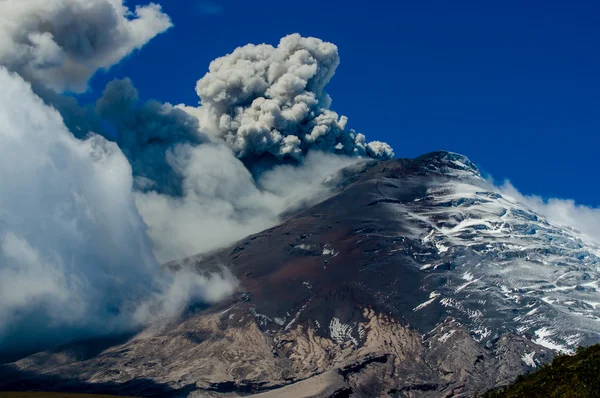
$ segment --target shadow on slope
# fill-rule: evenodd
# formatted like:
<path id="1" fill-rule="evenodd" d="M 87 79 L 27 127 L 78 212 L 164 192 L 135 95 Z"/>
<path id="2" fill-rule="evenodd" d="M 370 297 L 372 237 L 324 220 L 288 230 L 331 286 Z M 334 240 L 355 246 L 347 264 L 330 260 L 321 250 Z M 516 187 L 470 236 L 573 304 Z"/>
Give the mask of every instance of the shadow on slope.
<path id="1" fill-rule="evenodd" d="M 94 383 L 86 382 L 54 376 L 45 375 L 17 369 L 10 365 L 0 365 L 0 397 L 3 391 L 22 391 L 33 392 L 37 391 L 50 392 L 104 394 L 119 396 L 152 397 L 181 397 L 196 389 L 195 385 L 184 386 L 180 389 L 175 389 L 165 384 L 160 384 L 148 379 L 135 379 L 122 383 Z"/>

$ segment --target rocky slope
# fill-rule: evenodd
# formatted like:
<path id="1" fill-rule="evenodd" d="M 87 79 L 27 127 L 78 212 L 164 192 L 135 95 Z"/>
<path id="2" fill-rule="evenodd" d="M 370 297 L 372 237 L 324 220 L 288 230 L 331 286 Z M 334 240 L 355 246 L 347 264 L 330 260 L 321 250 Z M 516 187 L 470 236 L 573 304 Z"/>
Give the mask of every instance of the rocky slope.
<path id="1" fill-rule="evenodd" d="M 514 377 L 550 360 L 556 351 L 570 352 L 578 345 L 598 342 L 600 295 L 597 282 L 600 249 L 584 240 L 577 231 L 554 225 L 515 201 L 496 192 L 466 157 L 448 152 L 437 152 L 417 158 L 363 163 L 345 169 L 327 182 L 335 193 L 330 199 L 292 215 L 278 226 L 249 237 L 229 248 L 207 256 L 199 256 L 166 265 L 173 270 L 190 266 L 201 272 L 226 265 L 240 281 L 240 294 L 219 305 L 189 314 L 183 321 L 154 330 L 147 330 L 119 341 L 73 344 L 39 353 L 4 367 L 0 388 L 47 388 L 100 391 L 149 396 L 224 396 L 301 397 L 305 396 L 358 397 L 388 396 L 409 397 L 471 396 L 474 392 L 509 383 Z"/>

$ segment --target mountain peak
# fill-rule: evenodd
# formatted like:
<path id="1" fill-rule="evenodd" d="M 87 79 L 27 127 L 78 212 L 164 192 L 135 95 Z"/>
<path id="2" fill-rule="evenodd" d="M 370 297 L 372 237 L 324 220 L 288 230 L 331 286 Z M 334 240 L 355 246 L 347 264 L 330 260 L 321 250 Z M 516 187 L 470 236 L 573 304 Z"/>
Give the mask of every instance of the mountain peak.
<path id="1" fill-rule="evenodd" d="M 457 153 L 441 150 L 422 155 L 414 159 L 417 163 L 421 164 L 423 168 L 432 173 L 447 176 L 463 178 L 470 178 L 474 177 L 478 179 L 482 179 L 479 168 L 466 156 Z"/>
<path id="2" fill-rule="evenodd" d="M 174 271 L 185 266 L 204 274 L 214 272 L 224 264 L 239 283 L 236 294 L 209 308 L 192 308 L 185 316 L 160 330 L 147 330 L 96 355 L 80 355 L 76 347 L 38 353 L 0 369 L 0 389 L 39 384 L 40 377 L 55 377 L 58 390 L 71 380 L 94 381 L 78 389 L 117 387 L 119 393 L 138 394 L 142 379 L 145 395 L 192 392 L 196 396 L 227 396 L 255 393 L 259 396 L 298 396 L 288 393 L 317 385 L 323 388 L 313 396 L 341 396 L 336 391 L 359 398 L 385 395 L 392 390 L 425 397 L 466 396 L 503 384 L 551 360 L 557 352 L 571 353 L 579 346 L 597 342 L 600 317 L 599 254 L 573 232 L 552 223 L 518 203 L 486 187 L 476 166 L 464 155 L 439 150 L 416 158 L 358 162 L 344 169 L 328 182 L 335 194 L 286 218 L 283 222 L 208 255 L 199 255 L 167 266 Z"/>

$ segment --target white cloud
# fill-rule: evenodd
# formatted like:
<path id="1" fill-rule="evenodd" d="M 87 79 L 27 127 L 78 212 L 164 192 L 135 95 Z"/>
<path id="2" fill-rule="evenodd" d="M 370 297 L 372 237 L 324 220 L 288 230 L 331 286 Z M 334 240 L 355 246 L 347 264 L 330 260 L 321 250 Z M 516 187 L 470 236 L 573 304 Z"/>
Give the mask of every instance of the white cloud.
<path id="1" fill-rule="evenodd" d="M 177 316 L 171 311 L 181 311 L 192 297 L 212 302 L 233 291 L 235 284 L 227 275 L 198 275 L 172 278 L 168 273 L 161 271 L 133 198 L 131 165 L 116 145 L 99 136 L 92 136 L 84 141 L 77 140 L 66 128 L 58 112 L 44 104 L 21 78 L 0 66 L 0 179 L 2 186 L 0 193 L 0 351 L 13 347 L 23 348 L 66 340 L 70 338 L 115 332 L 136 326 L 136 321 L 151 321 L 157 317 Z"/>
<path id="2" fill-rule="evenodd" d="M 522 195 L 509 181 L 505 181 L 499 188 L 500 192 L 504 195 L 511 197 L 535 211 L 557 225 L 567 226 L 575 229 L 582 233 L 597 244 L 600 244 L 600 208 L 576 204 L 575 200 L 552 198 L 547 199 L 534 195 Z"/>
<path id="3" fill-rule="evenodd" d="M 257 183 L 241 161 L 235 157 L 229 148 L 222 144 L 202 144 L 198 146 L 179 145 L 168 153 L 169 162 L 180 175 L 183 182 L 183 192 L 181 196 L 171 196 L 153 191 L 136 193 L 136 203 L 149 229 L 148 233 L 153 242 L 155 253 L 160 261 L 164 262 L 214 250 L 251 234 L 275 225 L 283 211 L 299 203 L 312 202 L 325 198 L 330 192 L 322 183 L 326 177 L 345 166 L 359 159 L 320 153 L 309 154 L 301 166 L 279 166 L 263 174 Z"/>
<path id="4" fill-rule="evenodd" d="M 24 76 L 27 80 L 39 82 L 57 91 L 70 91 L 81 92 L 86 90 L 88 80 L 99 69 L 106 69 L 116 64 L 133 51 L 142 47 L 152 38 L 168 29 L 172 24 L 169 17 L 161 11 L 160 6 L 152 3 L 145 6 L 137 6 L 132 12 L 121 0 L 3 0 L 0 3 L 0 63 Z"/>
<path id="5" fill-rule="evenodd" d="M 222 266 L 219 272 L 200 274 L 196 271 L 189 269 L 182 269 L 175 273 L 173 281 L 164 289 L 138 305 L 132 319 L 137 323 L 162 326 L 166 323 L 175 319 L 184 312 L 191 303 L 215 303 L 231 295 L 238 286 L 238 281 L 226 267 Z"/>

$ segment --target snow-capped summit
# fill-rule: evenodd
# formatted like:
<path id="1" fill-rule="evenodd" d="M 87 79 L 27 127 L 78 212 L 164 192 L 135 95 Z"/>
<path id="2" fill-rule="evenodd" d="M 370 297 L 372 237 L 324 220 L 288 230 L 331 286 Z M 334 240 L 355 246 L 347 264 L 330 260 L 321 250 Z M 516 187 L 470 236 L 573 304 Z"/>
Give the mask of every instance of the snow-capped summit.
<path id="1" fill-rule="evenodd" d="M 509 330 L 547 348 L 572 353 L 578 345 L 598 342 L 600 330 L 600 292 L 598 288 L 600 265 L 600 248 L 584 240 L 576 231 L 553 224 L 513 199 L 473 183 L 451 181 L 428 188 L 426 194 L 410 203 L 394 206 L 400 218 L 411 221 L 412 227 L 421 243 L 421 251 L 414 251 L 416 264 L 423 271 L 433 273 L 425 285 L 437 292 L 438 301 L 450 313 L 471 313 L 463 322 L 469 325 L 474 338 L 483 341 L 490 341 L 503 331 Z M 441 281 L 435 270 L 441 267 L 451 269 Z"/>
<path id="2" fill-rule="evenodd" d="M 467 177 L 473 177 L 478 179 L 482 178 L 478 167 L 465 156 L 460 154 L 446 151 L 437 151 L 423 155 L 415 159 L 428 173 L 435 174 L 440 174 L 445 176 L 462 178 Z"/>

